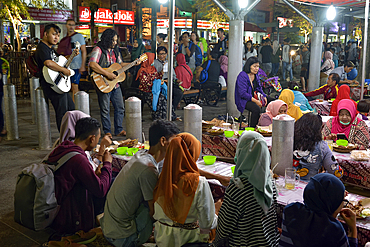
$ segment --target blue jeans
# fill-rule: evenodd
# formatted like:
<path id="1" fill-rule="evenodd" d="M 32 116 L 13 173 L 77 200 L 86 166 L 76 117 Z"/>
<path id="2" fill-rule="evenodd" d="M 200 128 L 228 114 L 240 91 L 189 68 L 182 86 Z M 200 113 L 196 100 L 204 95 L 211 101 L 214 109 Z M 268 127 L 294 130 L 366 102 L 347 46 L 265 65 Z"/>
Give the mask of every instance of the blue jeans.
<path id="1" fill-rule="evenodd" d="M 76 84 L 78 85 L 81 77 L 81 75 L 79 71 L 79 69 L 74 69 L 75 74 L 69 79 L 71 79 L 71 83 Z"/>
<path id="2" fill-rule="evenodd" d="M 96 89 L 98 97 L 98 101 L 100 109 L 101 121 L 103 126 L 103 130 L 105 134 L 107 133 L 111 133 L 110 108 L 110 103 L 111 101 L 114 108 L 114 135 L 118 135 L 123 129 L 122 125 L 124 117 L 124 106 L 121 88 L 117 87 L 119 88 L 114 88 L 111 92 L 107 93 L 103 93 Z"/>
<path id="3" fill-rule="evenodd" d="M 276 76 L 278 72 L 280 64 L 281 63 L 272 63 L 272 68 L 271 75 Z"/>
<path id="4" fill-rule="evenodd" d="M 4 117 L 2 109 L 3 93 L 1 90 L 0 95 L 0 133 L 4 128 Z"/>
<path id="5" fill-rule="evenodd" d="M 293 75 L 292 68 L 290 63 L 286 62 L 283 61 L 282 64 L 282 76 L 283 80 L 286 80 L 285 72 L 286 72 L 288 65 L 290 65 L 290 69 L 289 72 L 290 76 L 290 80 L 293 80 Z"/>

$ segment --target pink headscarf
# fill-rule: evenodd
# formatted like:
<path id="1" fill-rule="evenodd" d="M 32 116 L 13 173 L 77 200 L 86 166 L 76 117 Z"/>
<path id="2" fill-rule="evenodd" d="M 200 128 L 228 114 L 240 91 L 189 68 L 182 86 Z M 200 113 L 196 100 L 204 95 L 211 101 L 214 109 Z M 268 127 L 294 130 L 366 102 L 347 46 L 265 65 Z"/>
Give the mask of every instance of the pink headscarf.
<path id="1" fill-rule="evenodd" d="M 337 116 L 334 117 L 332 121 L 332 128 L 331 133 L 334 134 L 344 133 L 348 139 L 348 137 L 353 123 L 356 118 L 357 114 L 356 108 L 352 100 L 348 99 L 343 99 L 338 103 L 337 112 Z M 341 109 L 345 109 L 348 110 L 351 116 L 351 123 L 348 125 L 344 125 L 340 123 L 339 118 L 339 113 Z"/>
<path id="2" fill-rule="evenodd" d="M 70 111 L 66 112 L 62 119 L 61 123 L 60 132 L 59 143 L 61 143 L 65 141 L 65 140 L 74 141 L 75 137 L 75 130 L 76 122 L 80 119 L 90 117 L 90 115 L 89 115 L 77 110 L 73 110 L 75 111 Z"/>
<path id="3" fill-rule="evenodd" d="M 225 73 L 229 72 L 228 71 L 228 57 L 224 55 L 220 56 L 220 69 Z"/>
<path id="4" fill-rule="evenodd" d="M 276 100 L 269 103 L 266 109 L 266 113 L 271 119 L 279 114 L 279 109 L 280 111 L 281 106 L 286 105 L 288 107 L 286 103 L 284 101 L 280 100 Z"/>
<path id="5" fill-rule="evenodd" d="M 333 61 L 332 58 L 333 60 L 333 55 L 330 51 L 326 51 L 324 55 L 325 59 L 329 61 L 330 63 L 331 68 L 329 69 L 334 69 L 335 66 Z"/>

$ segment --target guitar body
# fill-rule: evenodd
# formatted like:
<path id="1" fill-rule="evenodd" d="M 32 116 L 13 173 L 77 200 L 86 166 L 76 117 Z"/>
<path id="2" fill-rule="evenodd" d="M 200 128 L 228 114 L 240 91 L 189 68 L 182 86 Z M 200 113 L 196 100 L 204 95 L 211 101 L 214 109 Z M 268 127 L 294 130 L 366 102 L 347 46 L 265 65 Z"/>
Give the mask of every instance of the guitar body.
<path id="1" fill-rule="evenodd" d="M 99 90 L 104 93 L 108 93 L 112 91 L 115 87 L 117 83 L 124 81 L 126 78 L 125 71 L 120 74 L 117 73 L 118 70 L 122 69 L 121 65 L 117 63 L 113 63 L 109 68 L 103 68 L 109 72 L 114 73 L 118 76 L 114 80 L 110 80 L 102 75 L 98 74 L 94 72 L 91 75 L 93 79 L 94 82 Z"/>
<path id="2" fill-rule="evenodd" d="M 56 92 L 60 94 L 62 94 L 70 91 L 71 87 L 71 84 L 70 77 L 74 75 L 75 74 L 73 70 L 69 68 L 71 75 L 67 77 L 67 76 L 62 75 L 62 73 L 54 71 L 49 68 L 45 66 L 44 66 L 42 71 L 46 82 L 52 85 L 51 88 Z M 56 60 L 55 62 L 61 67 L 65 67 L 67 60 L 64 56 L 59 56 Z"/>

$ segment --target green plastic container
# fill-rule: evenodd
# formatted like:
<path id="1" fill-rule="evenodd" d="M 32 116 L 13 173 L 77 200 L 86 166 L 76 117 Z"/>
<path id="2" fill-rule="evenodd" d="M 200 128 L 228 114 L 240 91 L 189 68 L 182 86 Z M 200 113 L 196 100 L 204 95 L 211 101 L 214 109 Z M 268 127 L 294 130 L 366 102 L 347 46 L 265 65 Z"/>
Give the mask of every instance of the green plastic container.
<path id="1" fill-rule="evenodd" d="M 207 165 L 212 165 L 214 164 L 216 160 L 216 156 L 212 156 L 208 155 L 210 156 L 203 156 L 204 163 Z"/>
<path id="2" fill-rule="evenodd" d="M 247 127 L 246 126 L 245 131 L 254 131 L 256 129 L 252 127 Z"/>
<path id="3" fill-rule="evenodd" d="M 234 174 L 235 166 L 232 166 L 231 168 L 232 174 Z"/>
<path id="4" fill-rule="evenodd" d="M 337 145 L 340 146 L 347 146 L 348 145 L 348 141 L 343 139 L 338 139 L 336 142 Z"/>
<path id="5" fill-rule="evenodd" d="M 139 151 L 139 148 L 128 148 L 127 152 L 129 156 L 133 156 L 135 153 Z"/>
<path id="6" fill-rule="evenodd" d="M 228 137 L 229 138 L 233 136 L 234 135 L 234 131 L 227 131 L 229 130 L 225 131 L 224 132 L 225 137 Z"/>
<path id="7" fill-rule="evenodd" d="M 240 137 L 244 131 L 245 130 L 241 130 L 237 132 L 239 133 Z"/>
<path id="8" fill-rule="evenodd" d="M 117 149 L 117 153 L 120 155 L 126 155 L 128 148 L 129 147 L 118 147 Z"/>

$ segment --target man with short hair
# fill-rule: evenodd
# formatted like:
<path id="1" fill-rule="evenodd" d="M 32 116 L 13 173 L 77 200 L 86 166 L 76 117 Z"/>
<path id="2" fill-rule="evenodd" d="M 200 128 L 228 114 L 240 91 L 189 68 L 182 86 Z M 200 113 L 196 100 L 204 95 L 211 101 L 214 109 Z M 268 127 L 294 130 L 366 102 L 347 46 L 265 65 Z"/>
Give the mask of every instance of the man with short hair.
<path id="1" fill-rule="evenodd" d="M 326 84 L 313 91 L 305 93 L 304 94 L 308 99 L 309 100 L 313 100 L 312 96 L 317 96 L 323 94 L 325 100 L 336 98 L 338 93 L 339 88 L 338 84 L 340 80 L 340 78 L 338 74 L 331 72 L 331 74 L 329 76 Z"/>
<path id="2" fill-rule="evenodd" d="M 184 32 L 181 37 L 181 40 L 182 44 L 180 45 L 178 53 L 180 53 L 184 54 L 186 59 L 186 63 L 190 68 L 193 72 L 196 67 L 195 62 L 195 57 L 196 47 L 192 41 L 190 40 L 190 36 L 189 32 Z"/>
<path id="3" fill-rule="evenodd" d="M 207 68 L 208 62 L 209 61 L 210 61 L 210 65 L 208 71 L 208 77 L 207 81 L 202 84 L 202 88 L 208 82 L 213 82 L 218 83 L 220 72 L 220 65 L 217 60 L 218 56 L 218 54 L 217 50 L 212 50 L 208 56 L 208 61 L 205 61 L 202 65 L 203 66 L 198 67 L 196 73 L 196 82 L 199 82 L 199 80 L 201 72 Z"/>
<path id="4" fill-rule="evenodd" d="M 36 50 L 35 57 L 40 72 L 40 84 L 44 92 L 44 96 L 50 100 L 52 104 L 55 111 L 56 116 L 56 120 L 58 131 L 60 130 L 61 121 L 65 113 L 75 109 L 72 99 L 68 93 L 59 94 L 52 89 L 52 85 L 46 82 L 45 78 L 42 72 L 44 65 L 50 69 L 55 71 L 60 72 L 66 76 L 70 76 L 71 72 L 68 69 L 58 65 L 55 61 L 57 56 L 53 48 L 59 41 L 60 29 L 57 25 L 53 24 L 49 24 L 45 26 L 44 35 L 41 41 L 38 45 Z"/>
<path id="5" fill-rule="evenodd" d="M 92 200 L 93 196 L 100 198 L 104 197 L 108 191 L 111 183 L 112 175 L 112 171 L 111 167 L 112 157 L 108 151 L 105 151 L 103 157 L 103 163 L 99 177 L 95 173 L 91 166 L 88 158 L 84 151 L 91 151 L 97 144 L 101 136 L 100 129 L 100 124 L 96 119 L 88 117 L 78 120 L 75 127 L 75 141 L 72 142 L 68 140 L 63 142 L 50 153 L 48 160 L 49 163 L 55 163 L 65 155 L 71 152 L 78 152 L 54 173 L 55 189 L 55 195 L 60 209 L 51 227 L 59 233 L 63 234 L 74 233 L 80 230 L 87 232 L 95 226 L 95 219 L 93 202 Z"/>
<path id="6" fill-rule="evenodd" d="M 224 30 L 221 28 L 220 27 L 217 31 L 217 35 L 219 39 L 217 44 L 215 48 L 215 49 L 218 53 L 218 58 L 223 55 L 225 55 L 227 47 L 227 38 L 226 38 Z"/>
<path id="7" fill-rule="evenodd" d="M 292 63 L 292 59 L 290 53 L 290 43 L 291 39 L 290 38 L 286 38 L 285 40 L 284 38 L 284 44 L 282 52 L 282 75 L 283 81 L 286 81 L 286 76 L 285 74 L 286 70 L 289 74 L 290 80 L 291 82 L 293 79 Z"/>
<path id="8" fill-rule="evenodd" d="M 353 83 L 357 84 L 359 83 L 355 80 L 348 80 L 347 78 L 347 74 L 352 71 L 352 70 L 355 66 L 351 61 L 347 61 L 343 66 L 340 66 L 331 71 L 331 73 L 335 73 L 339 75 L 340 79 L 340 84 L 349 84 Z"/>
<path id="9" fill-rule="evenodd" d="M 271 72 L 272 68 L 272 61 L 271 63 L 273 49 L 272 48 L 270 39 L 267 38 L 265 41 L 265 46 L 262 47 L 260 52 L 262 56 L 262 68 L 264 72 L 265 72 L 268 77 Z"/>
<path id="10" fill-rule="evenodd" d="M 60 51 L 65 51 L 67 47 L 67 42 L 71 44 L 72 51 L 68 51 L 70 55 L 74 48 L 75 49 L 76 42 L 78 41 L 81 45 L 80 50 L 81 52 L 73 59 L 71 65 L 70 63 L 70 68 L 74 70 L 75 72 L 74 76 L 71 77 L 72 94 L 72 98 L 74 102 L 74 96 L 79 90 L 78 86 L 80 79 L 82 73 L 86 71 L 85 66 L 87 54 L 85 41 L 83 36 L 79 33 L 75 32 L 76 22 L 72 19 L 68 19 L 66 23 L 67 31 L 67 36 L 62 39 L 58 47 L 58 54 L 65 55 Z"/>

